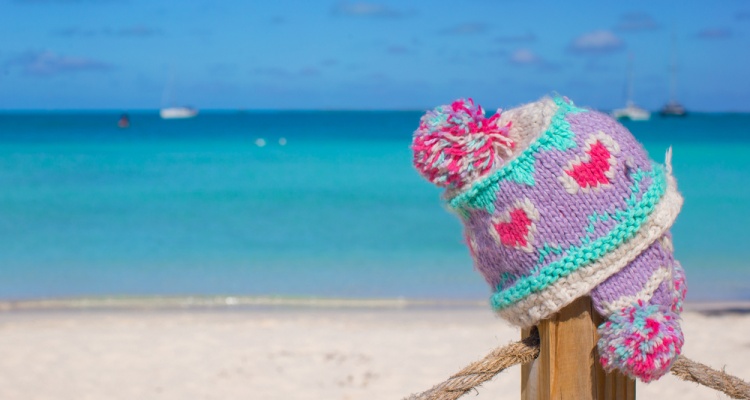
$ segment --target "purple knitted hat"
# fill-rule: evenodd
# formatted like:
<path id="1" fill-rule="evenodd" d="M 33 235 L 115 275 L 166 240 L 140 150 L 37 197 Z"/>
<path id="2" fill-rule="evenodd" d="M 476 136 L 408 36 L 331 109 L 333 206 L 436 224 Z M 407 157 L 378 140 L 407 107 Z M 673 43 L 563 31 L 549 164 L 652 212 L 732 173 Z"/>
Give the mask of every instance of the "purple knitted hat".
<path id="1" fill-rule="evenodd" d="M 460 100 L 425 113 L 413 138 L 414 164 L 423 176 L 435 184 L 446 188 L 445 199 L 449 208 L 458 214 L 464 224 L 467 242 L 476 267 L 493 289 L 491 304 L 498 314 L 513 324 L 523 327 L 533 326 L 581 296 L 591 295 L 596 310 L 608 319 L 598 327 L 600 361 L 606 370 L 616 369 L 647 382 L 663 376 L 680 353 L 683 341 L 679 320 L 686 289 L 684 271 L 673 257 L 670 229 L 683 203 L 671 171 L 669 151 L 665 166 L 651 162 L 643 148 L 626 128 L 605 114 L 577 107 L 565 97 L 547 98 L 485 118 L 483 109 L 469 100 Z"/>

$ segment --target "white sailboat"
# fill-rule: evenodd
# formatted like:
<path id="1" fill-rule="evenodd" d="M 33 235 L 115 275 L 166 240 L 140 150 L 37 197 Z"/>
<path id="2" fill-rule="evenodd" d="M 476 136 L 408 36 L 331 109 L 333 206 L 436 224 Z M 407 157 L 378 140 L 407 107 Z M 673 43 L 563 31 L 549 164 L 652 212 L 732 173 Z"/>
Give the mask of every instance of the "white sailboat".
<path id="1" fill-rule="evenodd" d="M 174 106 L 173 94 L 174 80 L 174 74 L 170 73 L 169 80 L 162 97 L 162 107 L 160 110 L 160 117 L 163 119 L 181 119 L 192 118 L 198 115 L 198 110 L 192 107 L 180 106 Z M 165 106 L 165 104 L 172 104 L 169 106 Z"/>
<path id="2" fill-rule="evenodd" d="M 627 97 L 626 106 L 623 108 L 613 110 L 611 114 L 614 117 L 618 119 L 629 119 L 633 121 L 645 121 L 650 119 L 651 113 L 648 111 L 636 105 L 633 100 L 633 57 L 631 53 L 629 59 Z"/>
<path id="3" fill-rule="evenodd" d="M 195 117 L 199 113 L 196 109 L 189 107 L 169 107 L 160 109 L 160 117 L 163 119 L 182 119 Z"/>
<path id="4" fill-rule="evenodd" d="M 629 119 L 635 121 L 645 121 L 649 120 L 651 115 L 650 112 L 636 105 L 631 101 L 626 102 L 626 107 L 618 109 L 612 111 L 612 116 L 618 119 Z"/>

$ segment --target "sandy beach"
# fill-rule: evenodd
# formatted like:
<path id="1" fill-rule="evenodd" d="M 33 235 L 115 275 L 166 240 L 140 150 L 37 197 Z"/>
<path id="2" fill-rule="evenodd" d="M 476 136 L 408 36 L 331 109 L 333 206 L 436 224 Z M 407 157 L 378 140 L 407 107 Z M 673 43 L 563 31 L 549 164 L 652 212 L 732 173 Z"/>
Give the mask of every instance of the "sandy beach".
<path id="1" fill-rule="evenodd" d="M 64 309 L 9 307 L 0 312 L 0 396 L 3 400 L 62 399 L 398 399 L 431 387 L 468 363 L 485 355 L 491 349 L 517 339 L 520 331 L 498 319 L 484 306 L 404 305 L 398 302 L 371 305 L 301 307 L 292 305 L 274 305 L 219 307 L 77 307 Z M 738 311 L 705 313 L 693 309 L 684 314 L 685 355 L 748 380 L 750 376 L 750 314 Z M 669 376 L 649 385 L 637 384 L 638 399 L 725 399 L 714 391 Z M 470 398 L 519 398 L 520 369 L 516 367 L 497 377 Z"/>

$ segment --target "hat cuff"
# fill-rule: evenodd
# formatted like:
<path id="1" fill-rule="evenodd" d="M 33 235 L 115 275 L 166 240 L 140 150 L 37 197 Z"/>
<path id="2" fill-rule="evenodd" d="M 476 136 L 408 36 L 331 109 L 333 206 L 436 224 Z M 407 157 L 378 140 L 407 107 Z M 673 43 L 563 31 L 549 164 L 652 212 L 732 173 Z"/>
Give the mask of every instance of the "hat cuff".
<path id="1" fill-rule="evenodd" d="M 539 292 L 532 293 L 509 305 L 496 311 L 499 315 L 513 324 L 523 327 L 531 326 L 550 316 L 579 297 L 586 295 L 602 282 L 622 269 L 655 241 L 664 235 L 673 224 L 681 208 L 683 200 L 676 187 L 676 182 L 670 173 L 671 168 L 667 167 L 667 186 L 663 196 L 656 205 L 651 214 L 641 225 L 634 236 L 613 250 L 587 265 L 580 267 L 566 276 L 560 278 Z"/>
<path id="2" fill-rule="evenodd" d="M 625 294 L 618 297 L 611 301 L 604 300 L 601 295 L 597 296 L 595 289 L 591 296 L 594 300 L 594 306 L 599 313 L 606 317 L 618 312 L 639 302 L 650 303 L 655 294 L 665 282 L 670 291 L 674 291 L 673 285 L 675 265 L 679 263 L 675 259 L 670 262 L 658 263 L 659 267 L 652 271 L 638 292 L 629 295 Z M 618 283 L 633 278 L 632 275 L 625 277 L 620 277 L 616 273 L 612 278 L 619 277 Z M 658 240 L 663 243 L 669 237 L 663 236 Z M 672 304 L 659 304 L 666 309 Z"/>

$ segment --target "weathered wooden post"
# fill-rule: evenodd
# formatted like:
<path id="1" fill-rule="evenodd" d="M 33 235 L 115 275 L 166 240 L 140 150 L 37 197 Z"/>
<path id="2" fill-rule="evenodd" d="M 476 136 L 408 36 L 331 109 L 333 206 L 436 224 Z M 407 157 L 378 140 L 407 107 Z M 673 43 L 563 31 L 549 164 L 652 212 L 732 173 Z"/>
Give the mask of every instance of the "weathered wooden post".
<path id="1" fill-rule="evenodd" d="M 606 373 L 599 362 L 596 346 L 598 338 L 596 327 L 601 323 L 601 318 L 593 307 L 590 297 L 581 297 L 548 319 L 541 321 L 538 327 L 541 344 L 539 357 L 532 362 L 522 366 L 522 400 L 540 400 L 563 399 L 586 400 L 635 400 L 635 381 L 618 372 Z M 531 329 L 524 329 L 522 333 L 523 337 L 529 336 Z"/>

